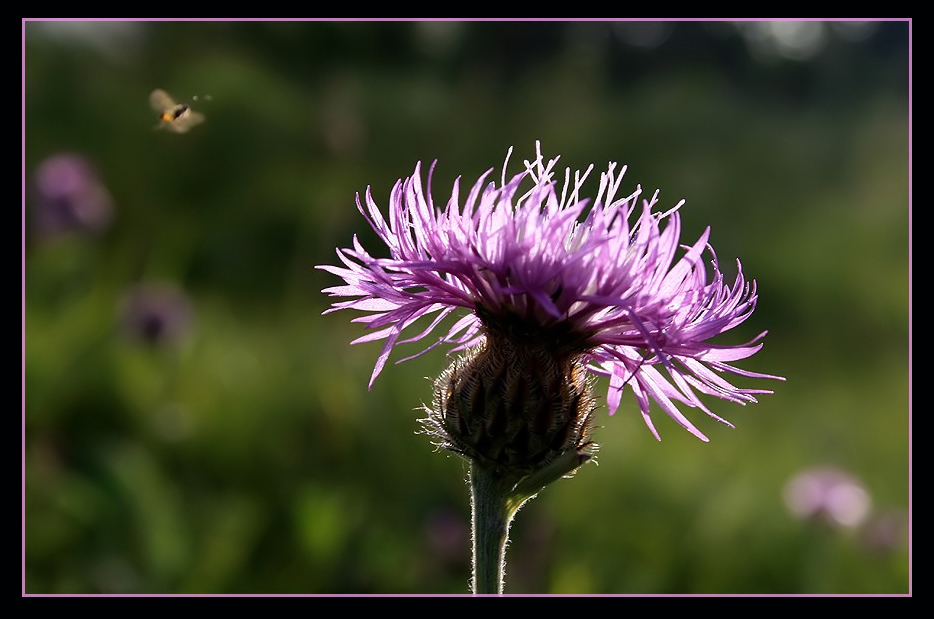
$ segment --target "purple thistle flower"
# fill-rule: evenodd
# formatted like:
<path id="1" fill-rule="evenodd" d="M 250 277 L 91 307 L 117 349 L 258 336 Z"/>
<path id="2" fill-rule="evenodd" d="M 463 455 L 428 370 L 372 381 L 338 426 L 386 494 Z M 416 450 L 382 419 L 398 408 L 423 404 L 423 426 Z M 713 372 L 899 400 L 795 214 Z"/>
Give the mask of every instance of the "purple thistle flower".
<path id="1" fill-rule="evenodd" d="M 834 526 L 857 526 L 865 521 L 871 510 L 871 498 L 864 484 L 854 476 L 840 469 L 833 467 L 815 467 L 798 472 L 786 485 L 784 491 L 784 499 L 789 510 L 797 517 L 825 522 Z"/>
<path id="2" fill-rule="evenodd" d="M 177 344 L 188 334 L 193 322 L 193 309 L 187 296 L 174 285 L 166 283 L 139 283 L 134 285 L 124 294 L 119 306 L 120 319 L 125 332 L 131 339 L 153 346 Z"/>
<path id="3" fill-rule="evenodd" d="M 368 189 L 357 207 L 389 250 L 389 258 L 373 257 L 354 235 L 352 248 L 337 250 L 344 267 L 318 266 L 342 278 L 347 284 L 323 289 L 332 297 L 351 299 L 335 302 L 325 313 L 349 308 L 366 313 L 354 319 L 373 331 L 351 343 L 385 340 L 370 380 L 371 387 L 396 345 L 426 340 L 451 313 L 467 310 L 415 357 L 443 343 L 453 351 L 477 348 L 493 336 L 511 341 L 536 341 L 537 348 L 581 360 L 590 374 L 609 377 L 608 405 L 611 416 L 618 409 L 625 385 L 631 386 L 648 428 L 659 438 L 649 414 L 652 401 L 695 436 L 708 440 L 681 412 L 676 403 L 698 408 L 717 420 L 731 425 L 704 406 L 699 396 L 705 394 L 743 404 L 768 390 L 737 388 L 722 376 L 726 373 L 755 378 L 785 379 L 740 369 L 731 364 L 758 352 L 764 332 L 743 345 L 714 344 L 709 340 L 743 323 L 753 312 L 757 299 L 755 281 L 747 282 L 737 261 L 738 274 L 732 285 L 727 284 L 708 241 L 709 227 L 693 245 L 680 245 L 680 202 L 665 213 L 653 213 L 659 192 L 646 201 L 640 187 L 628 195 L 617 195 L 626 168 L 617 171 L 615 162 L 600 177 L 599 190 L 593 202 L 578 195 L 593 165 L 583 173 L 566 171 L 562 189 L 552 176 L 558 158 L 545 162 L 537 144 L 537 159 L 525 162 L 525 171 L 506 180 L 507 155 L 500 186 L 486 180 L 492 169 L 478 179 L 461 204 L 458 178 L 446 207 L 436 207 L 431 196 L 431 169 L 426 192 L 422 184 L 420 163 L 411 177 L 397 182 L 391 191 L 388 215 L 384 217 Z M 403 339 L 415 322 L 427 316 L 431 323 Z M 709 251 L 712 268 L 709 275 L 703 255 Z M 524 191 L 519 187 L 529 180 L 533 186 Z"/>
<path id="4" fill-rule="evenodd" d="M 62 153 L 44 159 L 36 168 L 32 190 L 34 201 L 34 222 L 38 233 L 45 239 L 72 231 L 98 233 L 104 230 L 111 222 L 114 206 L 111 194 L 99 177 L 94 165 L 85 156 L 69 153 Z"/>

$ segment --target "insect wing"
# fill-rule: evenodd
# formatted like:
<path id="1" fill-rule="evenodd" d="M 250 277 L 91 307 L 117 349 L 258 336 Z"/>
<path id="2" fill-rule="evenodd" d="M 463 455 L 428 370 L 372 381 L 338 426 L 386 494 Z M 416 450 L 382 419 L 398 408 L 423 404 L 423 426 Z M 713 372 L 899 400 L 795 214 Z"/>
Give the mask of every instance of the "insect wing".
<path id="1" fill-rule="evenodd" d="M 157 89 L 151 92 L 149 99 L 152 109 L 161 114 L 165 113 L 177 106 L 175 102 L 167 92 L 161 89 Z"/>

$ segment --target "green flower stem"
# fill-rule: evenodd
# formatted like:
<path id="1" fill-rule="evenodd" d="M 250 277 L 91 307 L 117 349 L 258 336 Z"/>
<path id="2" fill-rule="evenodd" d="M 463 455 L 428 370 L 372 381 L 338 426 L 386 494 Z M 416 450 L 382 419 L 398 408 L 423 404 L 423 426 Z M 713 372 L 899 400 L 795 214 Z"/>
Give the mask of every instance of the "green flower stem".
<path id="1" fill-rule="evenodd" d="M 528 476 L 519 477 L 486 469 L 471 460 L 469 471 L 472 514 L 473 556 L 473 572 L 472 589 L 474 594 L 502 594 L 504 589 L 505 555 L 510 525 L 515 515 L 523 504 L 535 496 L 544 487 L 560 478 L 570 476 L 584 463 L 592 458 L 592 454 L 571 450 Z"/>
<path id="2" fill-rule="evenodd" d="M 516 480 L 509 481 L 494 472 L 478 466 L 475 462 L 471 462 L 469 471 L 472 513 L 473 557 L 473 571 L 472 590 L 474 594 L 502 594 L 504 586 L 505 554 L 510 524 L 518 508 L 510 498 Z"/>

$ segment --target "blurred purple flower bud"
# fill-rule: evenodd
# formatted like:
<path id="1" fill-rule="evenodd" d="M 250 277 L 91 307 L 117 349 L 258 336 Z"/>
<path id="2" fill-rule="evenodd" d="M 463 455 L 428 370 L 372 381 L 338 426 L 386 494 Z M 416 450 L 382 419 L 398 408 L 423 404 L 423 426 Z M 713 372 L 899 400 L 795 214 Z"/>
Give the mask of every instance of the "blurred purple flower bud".
<path id="1" fill-rule="evenodd" d="M 113 201 L 110 193 L 100 179 L 96 170 L 86 157 L 75 154 L 59 154 L 45 159 L 37 167 L 34 174 L 34 223 L 37 234 L 42 237 L 50 237 L 73 231 L 91 233 L 99 233 L 107 227 L 113 216 Z"/>
<path id="2" fill-rule="evenodd" d="M 120 307 L 120 317 L 125 331 L 130 338 L 151 345 L 159 345 L 176 343 L 189 331 L 194 315 L 188 298 L 177 288 L 168 284 L 136 284 L 122 299 Z"/>
<path id="3" fill-rule="evenodd" d="M 785 487 L 784 494 L 785 503 L 792 514 L 802 519 L 819 520 L 835 526 L 854 527 L 860 525 L 869 515 L 871 503 L 870 495 L 862 483 L 850 474 L 832 467 L 817 467 L 802 471 L 793 477 Z"/>
<path id="4" fill-rule="evenodd" d="M 907 516 L 902 510 L 890 509 L 870 517 L 863 528 L 862 540 L 867 549 L 875 553 L 882 554 L 895 551 L 908 545 L 908 523 Z"/>
<path id="5" fill-rule="evenodd" d="M 432 551 L 432 556 L 440 557 L 445 561 L 456 563 L 470 561 L 466 553 L 470 537 L 469 523 L 462 518 L 451 509 L 440 509 L 430 514 L 425 525 L 425 533 L 428 544 Z"/>

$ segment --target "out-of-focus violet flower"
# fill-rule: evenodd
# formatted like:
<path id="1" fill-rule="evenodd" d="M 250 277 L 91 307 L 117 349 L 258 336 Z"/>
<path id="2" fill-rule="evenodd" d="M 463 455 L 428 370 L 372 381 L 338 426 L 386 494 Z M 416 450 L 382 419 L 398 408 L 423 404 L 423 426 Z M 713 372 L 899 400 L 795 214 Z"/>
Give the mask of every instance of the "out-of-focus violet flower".
<path id="1" fill-rule="evenodd" d="M 441 557 L 445 562 L 458 563 L 468 560 L 467 549 L 470 536 L 470 525 L 457 513 L 450 509 L 440 509 L 430 514 L 425 524 L 425 534 L 427 542 L 432 551 L 432 556 Z"/>
<path id="2" fill-rule="evenodd" d="M 883 554 L 895 551 L 908 546 L 907 534 L 909 529 L 907 516 L 904 511 L 897 509 L 887 509 L 874 514 L 867 520 L 863 527 L 861 539 L 866 548 L 874 553 Z"/>
<path id="3" fill-rule="evenodd" d="M 784 491 L 785 503 L 792 514 L 803 519 L 825 522 L 835 526 L 856 527 L 865 521 L 870 512 L 871 500 L 869 493 L 861 482 L 852 475 L 835 467 L 817 467 L 802 471 L 794 476 L 786 485 Z"/>
<path id="4" fill-rule="evenodd" d="M 125 332 L 131 339 L 151 345 L 165 345 L 177 343 L 190 329 L 193 318 L 193 311 L 189 299 L 183 292 L 173 285 L 165 283 L 141 283 L 133 286 L 122 298 L 119 308 L 120 318 Z"/>
<path id="5" fill-rule="evenodd" d="M 34 224 L 37 235 L 47 238 L 71 231 L 90 233 L 98 233 L 106 229 L 112 219 L 114 206 L 111 194 L 100 178 L 94 166 L 86 157 L 76 154 L 65 153 L 49 157 L 41 162 L 34 171 L 33 188 Z"/>

